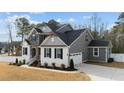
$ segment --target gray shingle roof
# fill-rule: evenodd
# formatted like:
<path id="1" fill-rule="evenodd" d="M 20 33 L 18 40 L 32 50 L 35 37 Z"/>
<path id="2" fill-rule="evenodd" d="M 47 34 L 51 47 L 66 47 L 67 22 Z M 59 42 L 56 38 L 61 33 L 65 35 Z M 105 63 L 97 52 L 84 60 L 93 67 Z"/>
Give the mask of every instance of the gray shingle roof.
<path id="1" fill-rule="evenodd" d="M 108 46 L 110 42 L 105 40 L 92 40 L 89 45 L 90 46 Z"/>
<path id="2" fill-rule="evenodd" d="M 65 44 L 69 45 L 81 35 L 81 33 L 85 31 L 85 29 L 81 29 L 79 30 L 74 30 L 68 31 L 64 33 L 55 32 L 58 37 L 63 40 Z"/>

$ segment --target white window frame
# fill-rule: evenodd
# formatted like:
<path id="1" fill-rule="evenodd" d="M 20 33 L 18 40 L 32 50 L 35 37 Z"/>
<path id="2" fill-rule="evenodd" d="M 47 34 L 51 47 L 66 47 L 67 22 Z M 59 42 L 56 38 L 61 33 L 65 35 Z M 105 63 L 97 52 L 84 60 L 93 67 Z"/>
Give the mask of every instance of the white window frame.
<path id="1" fill-rule="evenodd" d="M 56 55 L 55 59 L 63 59 L 63 53 L 61 54 L 61 49 L 62 49 L 62 52 L 63 52 L 63 48 L 55 48 L 56 49 L 56 52 L 55 55 Z M 62 55 L 60 56 L 60 55 Z M 62 56 L 62 58 L 61 57 Z"/>
<path id="2" fill-rule="evenodd" d="M 44 57 L 45 58 L 51 58 L 52 55 L 51 54 L 52 51 L 51 48 L 45 48 L 44 47 L 44 51 L 46 49 L 46 51 L 43 52 L 47 52 L 43 54 L 45 54 Z"/>
<path id="3" fill-rule="evenodd" d="M 23 47 L 23 55 L 28 55 L 28 48 L 27 47 Z"/>
<path id="4" fill-rule="evenodd" d="M 95 47 L 94 49 L 93 47 L 93 56 L 95 57 L 99 57 L 99 48 Z M 98 55 L 95 55 L 95 53 L 96 51 Z M 97 51 L 94 50 L 97 49 Z"/>

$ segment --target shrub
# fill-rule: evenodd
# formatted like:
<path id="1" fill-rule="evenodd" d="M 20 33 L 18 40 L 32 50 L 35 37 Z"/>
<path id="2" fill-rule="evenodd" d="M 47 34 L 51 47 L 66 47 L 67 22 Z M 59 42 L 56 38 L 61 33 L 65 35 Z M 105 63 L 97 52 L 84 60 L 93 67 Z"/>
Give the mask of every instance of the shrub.
<path id="1" fill-rule="evenodd" d="M 109 58 L 108 61 L 109 63 L 114 62 L 114 58 Z"/>
<path id="2" fill-rule="evenodd" d="M 19 64 L 15 64 L 18 66 L 22 65 L 21 59 L 18 63 Z"/>
<path id="3" fill-rule="evenodd" d="M 10 61 L 9 65 L 13 65 L 12 61 L 11 63 Z"/>
<path id="4" fill-rule="evenodd" d="M 48 67 L 48 63 L 44 63 L 44 66 L 47 68 Z"/>
<path id="5" fill-rule="evenodd" d="M 12 63 L 12 65 L 18 65 L 16 63 Z"/>
<path id="6" fill-rule="evenodd" d="M 15 63 L 16 64 L 18 64 L 18 58 L 16 58 Z"/>
<path id="7" fill-rule="evenodd" d="M 52 67 L 55 68 L 56 67 L 55 63 L 52 63 Z"/>
<path id="8" fill-rule="evenodd" d="M 23 63 L 21 64 L 25 64 L 26 62 L 25 58 L 24 60 L 23 58 Z"/>
<path id="9" fill-rule="evenodd" d="M 38 60 L 37 67 L 40 67 L 41 66 L 41 62 L 39 61 Z"/>
<path id="10" fill-rule="evenodd" d="M 61 69 L 65 70 L 63 69 L 65 69 L 65 65 L 63 64 L 61 64 Z"/>
<path id="11" fill-rule="evenodd" d="M 72 58 L 70 61 L 70 69 L 74 69 L 74 63 Z"/>

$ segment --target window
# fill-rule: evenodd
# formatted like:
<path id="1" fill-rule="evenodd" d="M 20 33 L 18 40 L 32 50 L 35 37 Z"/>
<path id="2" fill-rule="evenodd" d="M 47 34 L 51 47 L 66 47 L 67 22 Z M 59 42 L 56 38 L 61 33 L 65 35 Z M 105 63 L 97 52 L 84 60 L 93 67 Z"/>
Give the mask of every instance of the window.
<path id="1" fill-rule="evenodd" d="M 47 57 L 51 58 L 51 48 L 44 48 L 44 57 Z"/>
<path id="2" fill-rule="evenodd" d="M 95 57 L 99 57 L 99 48 L 93 48 L 93 56 Z"/>
<path id="3" fill-rule="evenodd" d="M 28 52 L 27 48 L 23 47 L 23 55 L 27 55 L 27 50 Z"/>
<path id="4" fill-rule="evenodd" d="M 61 48 L 55 48 L 54 52 L 55 56 L 55 58 L 58 58 L 63 59 L 63 49 Z"/>
<path id="5" fill-rule="evenodd" d="M 36 41 L 36 35 L 34 33 L 32 36 L 32 41 Z"/>

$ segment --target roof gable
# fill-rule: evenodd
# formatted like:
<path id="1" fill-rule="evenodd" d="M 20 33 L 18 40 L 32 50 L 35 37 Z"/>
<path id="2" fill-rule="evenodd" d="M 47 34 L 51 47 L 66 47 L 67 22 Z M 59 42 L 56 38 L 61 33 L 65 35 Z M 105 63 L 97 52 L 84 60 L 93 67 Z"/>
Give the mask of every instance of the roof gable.
<path id="1" fill-rule="evenodd" d="M 56 35 L 62 40 L 63 40 L 64 43 L 69 46 L 69 45 L 77 39 L 82 33 L 83 31 L 84 33 L 85 29 L 81 29 L 79 30 L 75 30 L 67 31 L 64 33 L 55 32 Z"/>
<path id="2" fill-rule="evenodd" d="M 52 36 L 48 36 L 42 43 L 41 46 L 66 46 L 66 45 L 59 37 L 55 35 L 50 35 Z"/>

